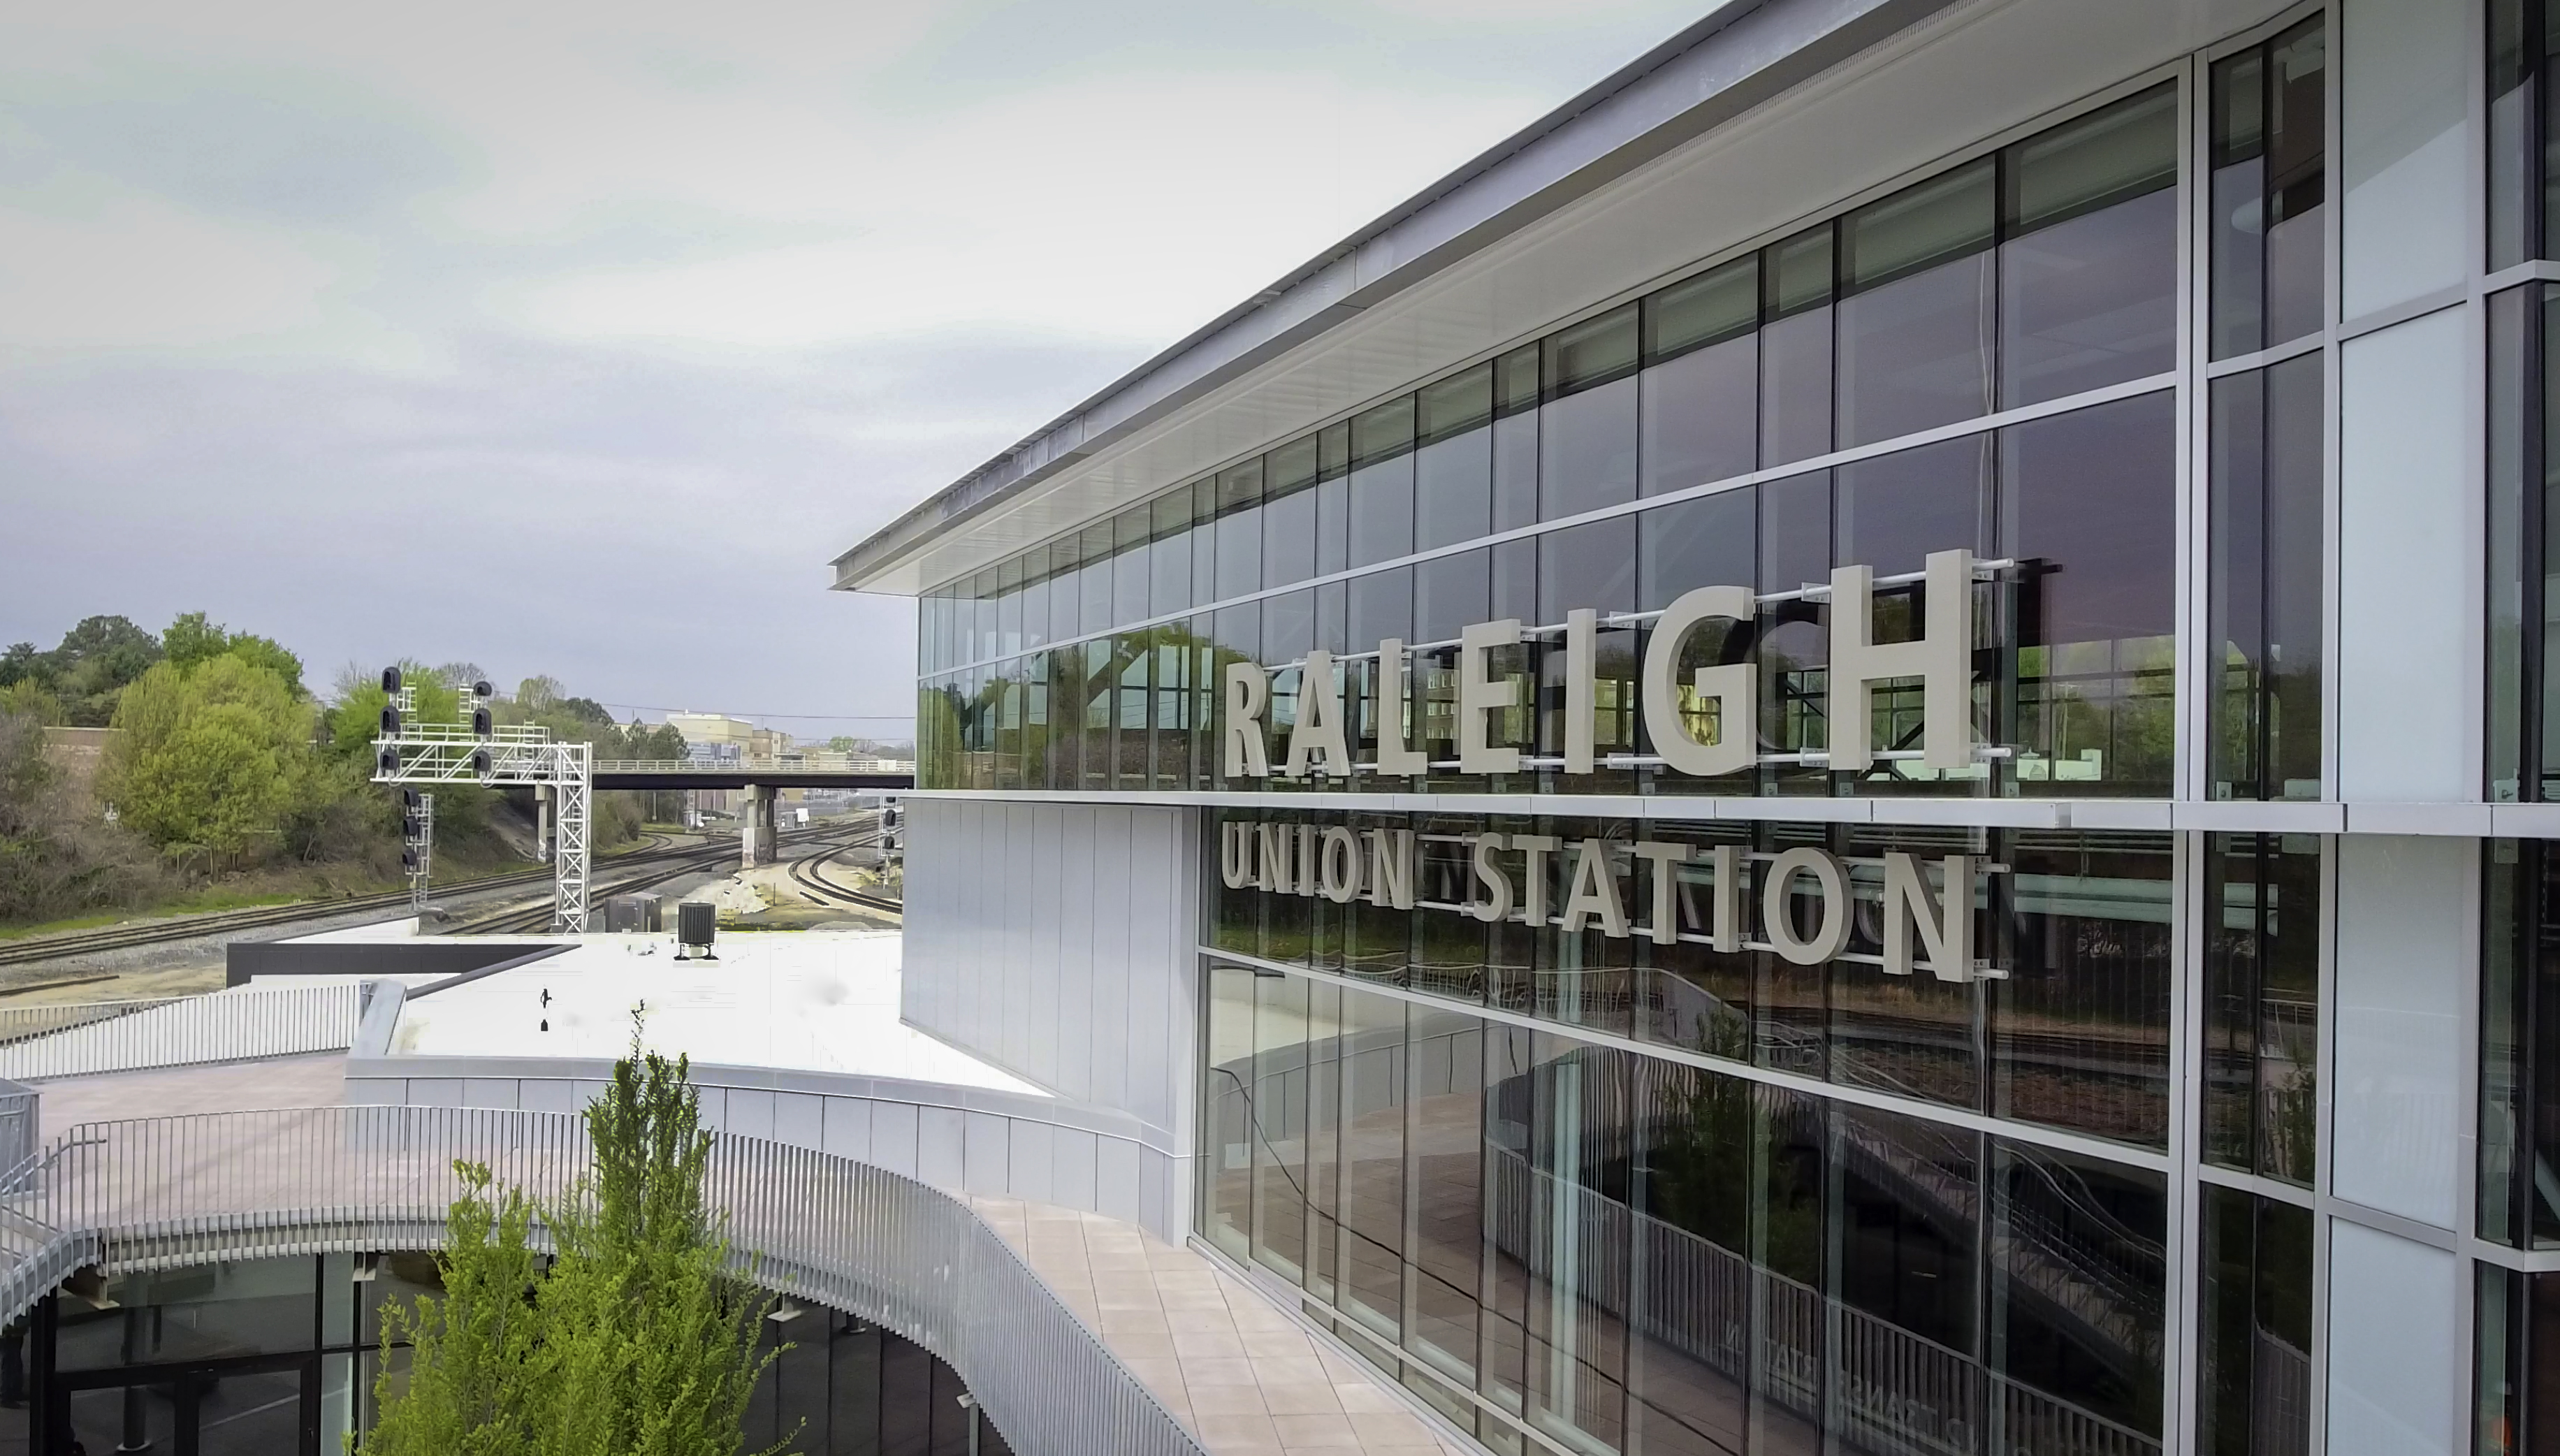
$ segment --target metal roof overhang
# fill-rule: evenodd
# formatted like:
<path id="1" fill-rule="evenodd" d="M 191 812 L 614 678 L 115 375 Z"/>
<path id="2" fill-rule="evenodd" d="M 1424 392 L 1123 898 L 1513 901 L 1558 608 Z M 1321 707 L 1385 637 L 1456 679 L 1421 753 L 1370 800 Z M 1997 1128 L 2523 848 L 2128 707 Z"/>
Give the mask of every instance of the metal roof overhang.
<path id="1" fill-rule="evenodd" d="M 1733 0 L 1677 36 L 1143 365 L 975 472 L 927 499 L 835 560 L 835 589 L 916 595 L 1476 354 L 1552 325 L 1558 317 L 1688 263 L 2280 12 L 2280 0 Z M 1809 88 L 1805 82 L 1837 70 L 1866 82 Z"/>

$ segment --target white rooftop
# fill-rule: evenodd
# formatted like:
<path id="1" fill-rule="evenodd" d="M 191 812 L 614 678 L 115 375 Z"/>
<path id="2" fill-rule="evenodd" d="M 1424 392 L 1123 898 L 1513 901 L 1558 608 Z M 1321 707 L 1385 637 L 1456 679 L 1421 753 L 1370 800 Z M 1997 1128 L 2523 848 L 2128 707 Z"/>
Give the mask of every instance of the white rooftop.
<path id="1" fill-rule="evenodd" d="M 629 1052 L 633 1009 L 645 1006 L 645 1045 L 666 1054 L 687 1053 L 696 1063 L 762 1066 L 902 1078 L 1045 1096 L 1045 1090 L 912 1029 L 898 1019 L 901 937 L 894 931 L 806 931 L 722 935 L 715 945 L 716 960 L 677 961 L 673 940 L 664 934 L 560 936 L 573 947 L 563 953 L 407 1001 L 390 1048 L 394 1055 L 615 1058 Z"/>

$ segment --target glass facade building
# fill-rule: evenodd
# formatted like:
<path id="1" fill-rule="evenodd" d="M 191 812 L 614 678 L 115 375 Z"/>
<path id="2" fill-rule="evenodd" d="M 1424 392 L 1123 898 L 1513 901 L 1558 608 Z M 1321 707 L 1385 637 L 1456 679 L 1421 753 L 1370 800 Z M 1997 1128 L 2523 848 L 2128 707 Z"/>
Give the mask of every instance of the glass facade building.
<path id="1" fill-rule="evenodd" d="M 1492 201 L 1466 202 L 1525 159 L 1463 174 L 1318 263 L 845 556 L 838 584 L 917 597 L 920 867 L 1005 866 L 1003 887 L 911 914 L 909 977 L 1061 990 L 1098 1023 L 1145 983 L 1166 988 L 1194 1238 L 1475 1443 L 1503 1453 L 2478 1453 L 2560 1450 L 2560 587 L 2553 57 L 2560 18 L 2539 0 L 2345 0 L 2284 7 L 1998 5 L 1820 51 L 1807 19 L 1801 72 L 1708 25 L 1499 155 L 1622 126 Z M 1175 890 L 1074 908 L 1078 885 L 1115 886 L 1117 838 L 1079 837 L 1103 807 L 1180 847 Z M 967 1046 L 993 1042 L 1003 995 L 935 1000 L 918 1023 Z M 1770 88 L 1694 112 L 1643 88 L 1690 62 L 1696 96 L 1760 74 Z M 1052 913 L 1118 980 L 1042 949 Z"/>

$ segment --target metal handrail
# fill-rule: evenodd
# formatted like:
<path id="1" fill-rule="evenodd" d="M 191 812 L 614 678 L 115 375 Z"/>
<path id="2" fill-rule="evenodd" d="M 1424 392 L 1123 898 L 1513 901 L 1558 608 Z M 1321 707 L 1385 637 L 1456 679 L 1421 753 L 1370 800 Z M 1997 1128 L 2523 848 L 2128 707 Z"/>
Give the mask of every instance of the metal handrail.
<path id="1" fill-rule="evenodd" d="M 83 1262 L 111 1269 L 160 1267 L 265 1255 L 436 1248 L 443 1242 L 446 1208 L 461 1191 L 455 1160 L 488 1164 L 497 1179 L 540 1198 L 559 1198 L 592 1162 L 583 1120 L 578 1114 L 394 1105 L 230 1112 L 82 1124 L 68 1131 L 0 1202 L 0 1318 L 13 1318 Z M 1029 1456 L 1105 1451 L 1141 1456 L 1205 1456 L 1202 1447 L 969 1205 L 908 1178 L 842 1157 L 758 1139 L 719 1135 L 707 1175 L 706 1202 L 723 1214 L 735 1266 L 760 1285 L 858 1315 L 929 1349 L 953 1367 L 1015 1450 Z"/>
<path id="2" fill-rule="evenodd" d="M 186 998 L 63 1004 L 0 1009 L 0 1078 L 39 1079 L 346 1050 L 352 1044 L 365 993 L 364 985 L 352 982 L 325 985 L 235 989 Z"/>
<path id="3" fill-rule="evenodd" d="M 916 768 L 913 761 L 821 751 L 757 757 L 685 759 L 598 760 L 592 764 L 594 772 L 617 774 L 652 773 L 700 773 L 706 771 L 772 771 L 872 773 L 912 775 Z"/>

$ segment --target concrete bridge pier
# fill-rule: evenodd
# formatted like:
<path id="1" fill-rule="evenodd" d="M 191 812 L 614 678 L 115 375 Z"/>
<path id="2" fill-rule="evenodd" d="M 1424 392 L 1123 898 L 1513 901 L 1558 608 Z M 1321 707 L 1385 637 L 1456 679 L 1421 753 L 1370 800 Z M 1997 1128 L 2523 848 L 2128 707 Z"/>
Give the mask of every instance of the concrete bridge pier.
<path id="1" fill-rule="evenodd" d="M 777 789 L 764 785 L 749 785 L 744 789 L 745 801 L 741 824 L 741 868 L 746 869 L 776 862 L 778 834 L 776 816 Z"/>

